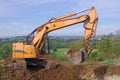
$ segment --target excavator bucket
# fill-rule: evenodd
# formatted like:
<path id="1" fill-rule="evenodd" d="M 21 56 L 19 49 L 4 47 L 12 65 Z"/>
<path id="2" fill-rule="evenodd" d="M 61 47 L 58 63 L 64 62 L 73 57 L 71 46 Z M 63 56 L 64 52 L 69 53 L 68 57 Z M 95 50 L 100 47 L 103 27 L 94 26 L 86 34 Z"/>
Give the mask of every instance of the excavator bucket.
<path id="1" fill-rule="evenodd" d="M 86 60 L 87 56 L 87 50 L 84 48 L 83 48 L 79 50 L 70 49 L 67 53 L 67 56 L 66 56 L 68 60 L 74 64 L 79 64 Z"/>

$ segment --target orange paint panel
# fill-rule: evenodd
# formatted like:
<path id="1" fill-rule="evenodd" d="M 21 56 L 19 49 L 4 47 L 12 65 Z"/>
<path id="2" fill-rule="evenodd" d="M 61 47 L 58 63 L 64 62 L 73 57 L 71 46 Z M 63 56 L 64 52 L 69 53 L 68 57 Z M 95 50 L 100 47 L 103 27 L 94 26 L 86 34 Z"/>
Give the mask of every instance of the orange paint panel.
<path id="1" fill-rule="evenodd" d="M 12 57 L 15 58 L 36 58 L 37 56 L 36 50 L 34 46 L 30 45 L 27 45 L 23 43 L 14 43 L 13 46 L 13 50 Z"/>

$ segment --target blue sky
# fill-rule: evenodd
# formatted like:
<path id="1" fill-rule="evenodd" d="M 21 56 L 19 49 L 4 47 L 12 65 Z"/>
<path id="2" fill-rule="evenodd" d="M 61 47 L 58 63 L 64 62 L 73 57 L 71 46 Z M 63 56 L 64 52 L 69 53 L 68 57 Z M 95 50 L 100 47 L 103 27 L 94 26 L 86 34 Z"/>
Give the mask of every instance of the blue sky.
<path id="1" fill-rule="evenodd" d="M 109 33 L 113 32 L 113 34 L 116 30 L 120 29 L 120 15 L 119 17 L 120 11 L 120 4 L 119 6 L 120 0 L 0 0 L 0 37 L 13 36 L 27 35 L 28 34 L 36 28 L 46 22 L 52 17 L 57 17 L 73 12 L 81 11 L 92 7 L 93 5 L 96 9 L 99 17 L 99 21 L 97 31 L 97 35 L 109 34 Z M 78 24 L 76 25 L 55 31 L 53 32 L 49 34 L 51 35 L 83 35 L 84 29 L 82 24 Z"/>

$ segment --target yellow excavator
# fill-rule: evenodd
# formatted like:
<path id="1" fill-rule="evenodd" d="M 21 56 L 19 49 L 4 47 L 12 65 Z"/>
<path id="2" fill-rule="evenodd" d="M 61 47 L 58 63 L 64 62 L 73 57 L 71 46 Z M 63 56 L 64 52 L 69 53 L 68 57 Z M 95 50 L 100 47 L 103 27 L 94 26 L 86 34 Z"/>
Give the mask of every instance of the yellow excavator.
<path id="1" fill-rule="evenodd" d="M 85 11 L 71 13 L 60 17 L 56 18 L 50 20 L 44 24 L 40 26 L 30 33 L 27 37 L 27 41 L 26 43 L 22 42 L 13 43 L 12 49 L 12 53 L 13 63 L 19 63 L 21 59 L 24 59 L 25 61 L 24 63 L 28 65 L 40 65 L 44 66 L 50 63 L 45 61 L 49 61 L 48 56 L 50 54 L 46 54 L 44 46 L 47 39 L 47 37 L 48 33 L 53 31 L 56 30 L 67 27 L 77 24 L 82 23 L 84 23 L 84 30 L 85 28 L 84 35 L 84 44 L 83 49 L 80 50 L 80 56 L 79 58 L 79 53 L 71 53 L 67 54 L 68 59 L 74 63 L 77 64 L 85 60 L 89 54 L 90 54 L 93 49 L 89 44 L 89 41 L 92 36 L 94 37 L 96 34 L 96 30 L 98 21 L 98 17 L 96 11 L 96 10 L 93 6 L 91 9 L 83 10 Z M 80 12 L 81 13 L 87 11 L 89 11 L 88 14 L 83 15 L 79 16 Z"/>

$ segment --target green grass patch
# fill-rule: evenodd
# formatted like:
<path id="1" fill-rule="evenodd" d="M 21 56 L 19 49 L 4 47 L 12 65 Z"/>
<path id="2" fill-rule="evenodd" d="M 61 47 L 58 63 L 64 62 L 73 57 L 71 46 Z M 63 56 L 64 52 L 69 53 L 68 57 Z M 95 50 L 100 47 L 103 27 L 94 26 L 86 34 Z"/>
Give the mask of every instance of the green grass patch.
<path id="1" fill-rule="evenodd" d="M 95 48 L 87 59 L 86 61 L 88 62 L 91 61 L 89 62 L 93 61 L 91 62 L 96 62 L 104 64 L 114 64 L 116 60 L 115 56 L 113 59 L 113 56 L 112 58 L 110 54 L 106 53 L 102 53 L 100 52 L 96 49 Z"/>
<path id="2" fill-rule="evenodd" d="M 51 49 L 51 54 L 60 61 L 66 61 L 67 59 L 66 58 L 66 54 L 69 49 L 67 48 L 60 48 L 58 49 L 56 50 L 58 51 L 52 51 Z"/>
<path id="3" fill-rule="evenodd" d="M 114 64 L 116 61 L 116 59 L 107 59 L 109 60 L 105 60 L 99 63 L 106 64 Z"/>

